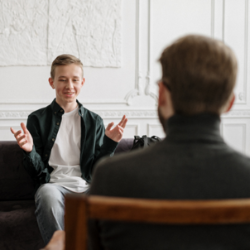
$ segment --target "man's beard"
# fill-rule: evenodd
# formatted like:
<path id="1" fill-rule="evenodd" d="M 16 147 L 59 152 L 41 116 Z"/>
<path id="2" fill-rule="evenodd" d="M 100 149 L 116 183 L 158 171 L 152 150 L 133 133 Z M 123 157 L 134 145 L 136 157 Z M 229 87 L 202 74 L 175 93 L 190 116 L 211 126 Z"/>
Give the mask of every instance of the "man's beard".
<path id="1" fill-rule="evenodd" d="M 161 124 L 165 133 L 166 135 L 167 133 L 167 119 L 164 118 L 161 111 L 159 105 L 158 107 L 158 117 Z"/>

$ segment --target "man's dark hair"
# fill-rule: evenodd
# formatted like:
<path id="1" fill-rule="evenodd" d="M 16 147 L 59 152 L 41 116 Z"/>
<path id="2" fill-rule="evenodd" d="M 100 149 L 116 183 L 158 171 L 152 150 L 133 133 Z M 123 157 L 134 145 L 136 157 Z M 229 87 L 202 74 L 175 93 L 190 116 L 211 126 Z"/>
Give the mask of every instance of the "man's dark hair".
<path id="1" fill-rule="evenodd" d="M 190 115 L 202 112 L 219 113 L 228 101 L 233 92 L 233 89 L 235 85 L 237 73 L 237 60 L 232 50 L 222 42 L 211 38 L 195 35 L 189 35 L 179 39 L 165 49 L 162 54 L 159 60 L 161 62 L 163 75 L 162 80 L 163 84 L 171 91 L 171 95 L 174 111 L 179 114 Z"/>

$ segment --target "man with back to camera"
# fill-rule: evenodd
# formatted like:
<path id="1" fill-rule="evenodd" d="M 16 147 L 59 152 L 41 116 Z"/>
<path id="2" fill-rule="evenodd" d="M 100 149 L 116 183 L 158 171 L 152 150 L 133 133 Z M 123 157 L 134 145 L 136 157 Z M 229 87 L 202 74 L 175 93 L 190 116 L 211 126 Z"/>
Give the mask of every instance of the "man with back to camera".
<path id="1" fill-rule="evenodd" d="M 100 161 L 95 168 L 89 194 L 95 195 L 119 197 L 178 200 L 183 199 L 197 200 L 213 199 L 250 198 L 250 158 L 241 154 L 227 145 L 220 135 L 220 115 L 230 110 L 235 98 L 233 91 L 235 85 L 237 73 L 237 62 L 234 54 L 231 49 L 221 42 L 204 36 L 189 35 L 178 39 L 164 50 L 159 60 L 162 67 L 162 77 L 159 84 L 158 114 L 167 136 L 164 140 L 149 148 L 135 152 Z M 145 249 L 203 249 L 250 249 L 250 225 L 192 226 L 173 226 L 95 221 L 89 224 L 90 249 Z"/>
<path id="2" fill-rule="evenodd" d="M 64 195 L 68 193 L 83 193 L 87 191 L 90 183 L 94 164 L 103 156 L 112 155 L 118 143 L 122 138 L 123 132 L 128 119 L 124 116 L 119 124 L 112 129 L 114 123 L 110 123 L 105 130 L 101 117 L 85 108 L 78 102 L 77 98 L 85 81 L 83 74 L 83 66 L 80 60 L 74 56 L 65 54 L 57 57 L 53 62 L 51 68 L 51 76 L 49 79 L 49 84 L 56 93 L 56 97 L 51 104 L 30 114 L 27 121 L 27 128 L 22 122 L 21 126 L 24 132 L 11 129 L 19 145 L 24 150 L 24 166 L 31 176 L 34 181 L 36 188 L 35 200 L 36 206 L 36 214 L 38 225 L 43 239 L 46 245 L 56 230 L 62 230 L 64 227 Z"/>
<path id="3" fill-rule="evenodd" d="M 178 39 L 164 50 L 160 58 L 162 69 L 162 78 L 159 82 L 159 93 L 158 110 L 159 118 L 167 135 L 164 140 L 146 149 L 118 155 L 114 157 L 101 160 L 95 167 L 92 183 L 88 194 L 95 195 L 118 197 L 178 200 L 183 199 L 194 200 L 244 198 L 250 197 L 250 158 L 236 151 L 227 145 L 220 135 L 220 115 L 230 110 L 235 98 L 233 92 L 237 74 L 237 62 L 234 54 L 231 49 L 221 42 L 204 36 L 190 35 Z M 89 225 L 89 246 L 91 250 L 101 249 L 120 250 L 134 249 L 138 250 L 179 249 L 205 250 L 210 249 L 250 249 L 250 225 L 192 226 L 172 226 L 149 224 L 92 221 Z M 64 231 L 57 231 L 46 250 L 56 250 L 63 249 Z"/>

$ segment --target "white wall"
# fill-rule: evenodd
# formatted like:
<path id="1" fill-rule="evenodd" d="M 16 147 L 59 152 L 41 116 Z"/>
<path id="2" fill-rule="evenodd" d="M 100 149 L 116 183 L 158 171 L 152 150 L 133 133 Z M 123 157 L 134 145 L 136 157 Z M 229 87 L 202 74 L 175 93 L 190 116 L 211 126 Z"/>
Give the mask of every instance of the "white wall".
<path id="1" fill-rule="evenodd" d="M 232 111 L 222 117 L 221 131 L 226 141 L 237 149 L 250 155 L 250 106 L 249 79 L 250 68 L 249 61 L 250 57 L 249 38 L 250 21 L 249 17 L 250 7 L 249 0 L 141 0 L 122 1 L 121 8 L 121 29 L 122 33 L 121 40 L 121 67 L 111 68 L 105 68 L 85 67 L 86 83 L 78 99 L 87 107 L 101 115 L 106 124 L 112 121 L 118 122 L 122 115 L 126 114 L 129 120 L 124 137 L 131 137 L 136 134 L 141 135 L 145 134 L 163 136 L 163 132 L 157 118 L 156 106 L 157 100 L 157 89 L 155 83 L 161 76 L 160 66 L 157 60 L 164 47 L 180 36 L 191 33 L 208 35 L 222 40 L 233 48 L 239 61 L 239 73 L 235 90 L 236 98 L 236 103 Z M 49 104 L 55 95 L 47 81 L 50 70 L 49 66 L 9 66 L 0 68 L 0 140 L 13 140 L 12 134 L 8 131 L 10 126 L 17 128 L 22 121 L 26 121 L 28 114 L 34 110 Z M 0 0 L 1 3 L 8 0 Z"/>

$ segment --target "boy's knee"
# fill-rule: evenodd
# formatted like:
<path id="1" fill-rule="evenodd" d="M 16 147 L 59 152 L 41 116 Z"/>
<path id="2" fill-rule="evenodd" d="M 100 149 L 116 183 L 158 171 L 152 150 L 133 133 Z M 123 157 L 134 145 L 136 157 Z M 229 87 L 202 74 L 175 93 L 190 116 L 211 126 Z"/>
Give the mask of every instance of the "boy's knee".
<path id="1" fill-rule="evenodd" d="M 36 204 L 40 203 L 43 206 L 53 207 L 55 205 L 61 202 L 62 202 L 63 198 L 61 193 L 59 189 L 54 185 L 47 183 L 48 184 L 43 184 L 37 191 L 35 195 L 35 200 Z"/>

